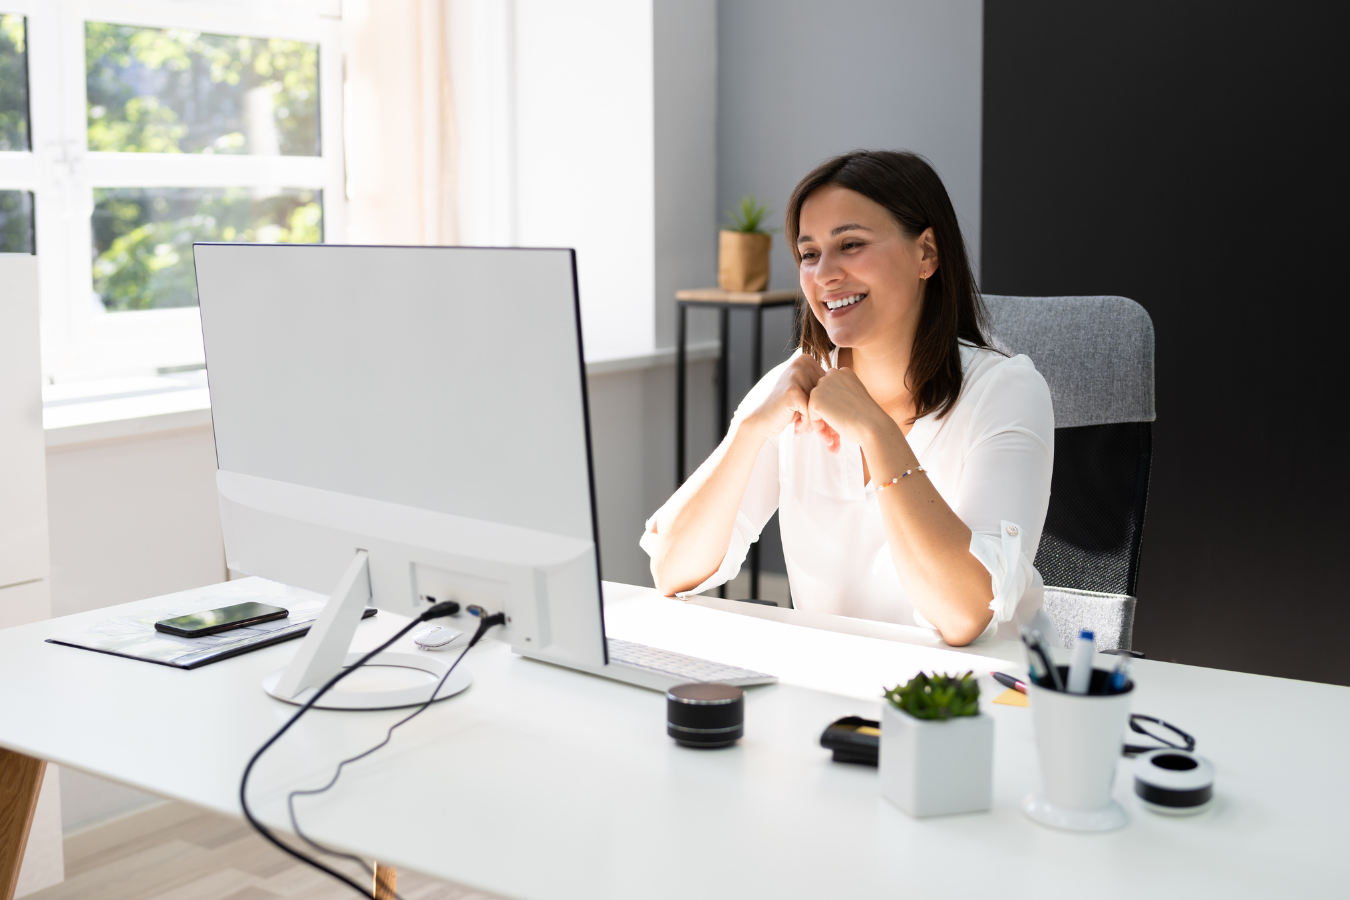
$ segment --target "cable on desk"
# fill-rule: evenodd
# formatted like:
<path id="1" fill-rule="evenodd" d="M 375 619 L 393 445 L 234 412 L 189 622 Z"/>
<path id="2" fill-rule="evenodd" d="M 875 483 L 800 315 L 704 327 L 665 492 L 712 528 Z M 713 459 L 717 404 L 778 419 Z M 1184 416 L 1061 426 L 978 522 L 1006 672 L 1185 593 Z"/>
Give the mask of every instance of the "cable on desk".
<path id="1" fill-rule="evenodd" d="M 434 605 L 378 647 L 366 654 L 352 666 L 344 668 L 323 685 L 298 711 L 253 754 L 245 768 L 240 785 L 240 802 L 245 818 L 260 835 L 287 854 L 325 873 L 351 887 L 364 897 L 373 898 L 374 894 L 343 874 L 291 847 L 280 840 L 252 814 L 247 802 L 247 786 L 252 770 L 263 754 L 329 691 L 345 677 L 371 660 L 417 626 L 429 620 L 446 616 L 458 611 L 459 605 L 451 600 Z M 416 717 L 430 705 L 456 666 L 490 628 L 505 623 L 504 615 L 500 613 L 481 618 L 477 631 L 443 677 L 428 699 L 411 714 L 391 727 L 382 742 L 359 755 L 342 761 L 330 782 L 324 788 L 310 791 L 294 792 L 288 797 L 288 806 L 297 793 L 319 793 L 332 787 L 346 764 L 364 757 L 387 744 L 394 729 Z M 324 848 L 299 832 L 292 805 L 291 818 L 299 836 L 320 851 L 354 860 L 368 872 L 370 868 L 357 857 Z"/>
<path id="2" fill-rule="evenodd" d="M 359 857 L 330 848 L 317 842 L 304 833 L 298 821 L 294 805 L 296 796 L 320 795 L 334 786 L 347 764 L 363 759 L 390 743 L 394 731 L 424 712 L 431 704 L 459 663 L 472 647 L 492 626 L 505 623 L 504 615 L 499 613 L 494 616 L 481 615 L 478 630 L 441 678 L 428 700 L 421 704 L 410 714 L 389 727 L 383 740 L 359 754 L 340 761 L 329 781 L 320 788 L 291 791 L 287 797 L 288 811 L 293 830 L 298 837 L 318 852 L 352 861 L 374 878 L 374 871 Z"/>

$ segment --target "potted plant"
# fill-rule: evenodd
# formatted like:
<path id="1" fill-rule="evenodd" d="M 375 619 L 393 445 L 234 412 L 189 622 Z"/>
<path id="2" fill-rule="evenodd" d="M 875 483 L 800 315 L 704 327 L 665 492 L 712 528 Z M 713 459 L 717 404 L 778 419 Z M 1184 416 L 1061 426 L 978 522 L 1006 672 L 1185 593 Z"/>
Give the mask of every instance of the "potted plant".
<path id="1" fill-rule="evenodd" d="M 727 212 L 729 223 L 720 233 L 718 278 L 721 289 L 727 291 L 762 291 L 768 288 L 769 276 L 769 255 L 772 241 L 771 230 L 761 227 L 768 210 L 751 195 L 746 195 L 741 198 L 737 209 Z"/>
<path id="2" fill-rule="evenodd" d="M 989 810 L 992 798 L 993 720 L 979 711 L 979 687 L 971 671 L 962 676 L 919 674 L 908 683 L 885 691 L 879 757 L 879 774 L 883 796 L 904 811 L 917 817 Z"/>

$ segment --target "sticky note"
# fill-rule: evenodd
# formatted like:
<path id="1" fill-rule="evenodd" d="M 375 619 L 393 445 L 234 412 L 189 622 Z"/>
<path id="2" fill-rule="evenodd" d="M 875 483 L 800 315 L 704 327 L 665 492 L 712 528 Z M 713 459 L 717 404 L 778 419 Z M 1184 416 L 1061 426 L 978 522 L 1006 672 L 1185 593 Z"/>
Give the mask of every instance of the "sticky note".
<path id="1" fill-rule="evenodd" d="M 1025 707 L 1029 706 L 1027 695 L 1013 689 L 1007 689 L 991 702 L 995 703 L 1013 706 Z"/>

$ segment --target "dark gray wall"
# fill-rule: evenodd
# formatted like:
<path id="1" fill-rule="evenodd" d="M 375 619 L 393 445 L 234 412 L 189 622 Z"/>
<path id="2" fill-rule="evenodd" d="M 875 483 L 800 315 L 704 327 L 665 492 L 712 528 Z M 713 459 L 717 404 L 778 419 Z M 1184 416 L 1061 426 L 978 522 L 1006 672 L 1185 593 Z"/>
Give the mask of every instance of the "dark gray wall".
<path id="1" fill-rule="evenodd" d="M 986 5 L 982 287 L 990 293 L 1035 295 L 1120 294 L 1136 299 L 1153 315 L 1157 338 L 1157 412 L 1152 488 L 1144 531 L 1135 646 L 1153 658 L 1350 685 L 1344 637 L 1349 632 L 1350 484 L 1346 463 L 1345 338 L 1349 321 L 1342 268 L 1346 235 L 1346 6 L 1327 2 L 1297 4 L 1053 0 Z"/>

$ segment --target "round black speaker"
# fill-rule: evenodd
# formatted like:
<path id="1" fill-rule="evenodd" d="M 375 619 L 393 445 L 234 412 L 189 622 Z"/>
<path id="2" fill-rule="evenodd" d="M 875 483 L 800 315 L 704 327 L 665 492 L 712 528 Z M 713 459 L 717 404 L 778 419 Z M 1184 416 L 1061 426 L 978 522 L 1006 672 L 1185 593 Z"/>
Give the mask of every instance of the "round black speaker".
<path id="1" fill-rule="evenodd" d="M 683 746 L 699 748 L 713 748 L 729 746 L 743 736 L 744 694 L 743 689 L 731 685 L 712 683 L 692 683 L 673 687 L 667 693 L 667 734 Z"/>

